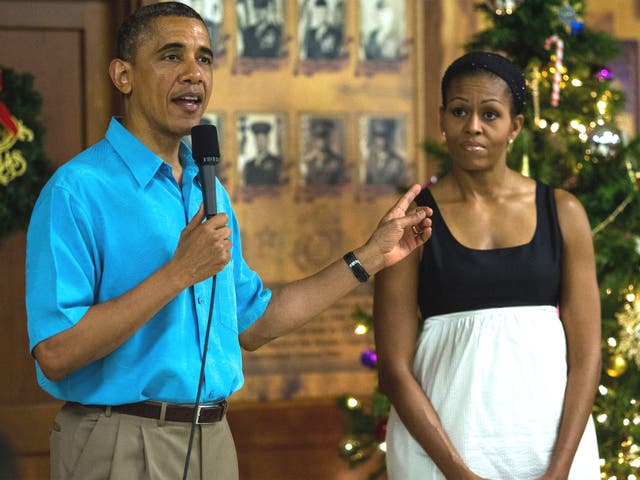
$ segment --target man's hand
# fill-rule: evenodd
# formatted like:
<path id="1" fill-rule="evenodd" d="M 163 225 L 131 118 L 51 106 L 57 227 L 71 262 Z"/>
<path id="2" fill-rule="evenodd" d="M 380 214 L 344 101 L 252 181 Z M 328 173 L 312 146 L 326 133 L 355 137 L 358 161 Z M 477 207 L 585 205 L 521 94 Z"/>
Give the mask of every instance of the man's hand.
<path id="1" fill-rule="evenodd" d="M 172 261 L 177 267 L 180 276 L 189 286 L 213 276 L 222 270 L 230 260 L 231 240 L 230 242 L 231 230 L 227 225 L 228 217 L 225 213 L 218 213 L 203 223 L 205 216 L 202 204 L 199 210 L 182 232 Z"/>
<path id="2" fill-rule="evenodd" d="M 416 208 L 411 204 L 421 190 L 421 186 L 417 184 L 411 187 L 382 218 L 376 230 L 369 239 L 368 243 L 377 247 L 384 260 L 384 268 L 393 265 L 406 257 L 417 248 L 425 243 L 431 237 L 431 220 L 432 210 L 427 207 Z"/>

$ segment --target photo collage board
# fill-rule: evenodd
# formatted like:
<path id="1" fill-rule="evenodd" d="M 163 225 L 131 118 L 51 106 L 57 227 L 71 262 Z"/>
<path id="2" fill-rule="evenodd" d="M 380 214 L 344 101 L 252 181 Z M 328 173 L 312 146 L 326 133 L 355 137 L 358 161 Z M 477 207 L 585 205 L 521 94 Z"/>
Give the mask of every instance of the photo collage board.
<path id="1" fill-rule="evenodd" d="M 396 192 L 410 183 L 415 176 L 414 146 L 410 144 L 413 113 L 405 93 L 412 87 L 398 84 L 408 82 L 388 79 L 411 75 L 410 55 L 413 44 L 408 27 L 408 0 L 181 0 L 196 10 L 209 28 L 214 56 L 214 90 L 209 110 L 201 122 L 216 125 L 225 162 L 220 168 L 219 178 L 237 198 L 249 200 L 266 195 L 282 195 L 282 190 L 292 191 L 296 200 L 354 191 L 358 199 L 364 193 Z M 269 108 L 269 101 L 259 97 L 253 103 L 244 90 L 259 90 L 268 83 L 305 83 L 304 101 L 297 102 L 295 97 Z M 336 102 L 319 100 L 308 102 L 305 92 L 322 89 L 322 84 L 327 83 L 327 89 L 345 90 L 344 98 Z M 230 92 L 224 96 L 231 107 L 221 109 L 216 86 L 230 81 L 244 93 Z M 349 82 L 365 87 L 355 105 L 350 103 Z M 399 109 L 393 101 L 395 95 L 403 98 Z M 229 98 L 237 94 L 243 99 L 236 102 Z"/>
<path id="2" fill-rule="evenodd" d="M 425 42 L 416 38 L 425 15 L 418 2 L 407 0 L 183 0 L 202 15 L 210 31 L 214 56 L 212 97 L 202 122 L 216 125 L 222 154 L 217 175 L 229 193 L 242 233 L 242 250 L 245 259 L 271 289 L 314 273 L 367 240 L 380 219 L 398 198 L 400 191 L 417 181 L 425 158 L 420 145 L 426 125 L 423 119 L 424 89 L 420 72 L 424 72 Z M 372 334 L 354 335 L 351 315 L 359 309 L 371 310 L 373 282 L 363 284 L 301 329 L 244 356 L 245 386 L 233 397 L 242 400 L 267 400 L 338 395 L 347 389 L 368 395 L 376 379 L 358 363 L 362 352 L 373 345 Z"/>

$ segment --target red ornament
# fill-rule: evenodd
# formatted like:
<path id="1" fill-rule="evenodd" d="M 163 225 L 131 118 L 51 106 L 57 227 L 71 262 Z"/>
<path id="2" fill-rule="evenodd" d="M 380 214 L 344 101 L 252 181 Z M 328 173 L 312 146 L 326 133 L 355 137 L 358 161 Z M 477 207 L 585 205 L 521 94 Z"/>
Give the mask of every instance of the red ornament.
<path id="1" fill-rule="evenodd" d="M 0 125 L 4 126 L 8 130 L 9 130 L 14 137 L 18 134 L 18 127 L 14 121 L 9 110 L 4 103 L 0 101 Z"/>
<path id="2" fill-rule="evenodd" d="M 379 422 L 378 423 L 375 428 L 375 437 L 378 442 L 384 442 L 386 438 L 387 423 L 387 419 L 384 419 Z"/>
<path id="3" fill-rule="evenodd" d="M 0 101 L 0 124 L 10 131 L 13 136 L 16 136 L 18 132 L 18 126 L 14 121 L 9 110 L 4 103 Z M 2 70 L 0 70 L 0 93 L 2 90 Z"/>

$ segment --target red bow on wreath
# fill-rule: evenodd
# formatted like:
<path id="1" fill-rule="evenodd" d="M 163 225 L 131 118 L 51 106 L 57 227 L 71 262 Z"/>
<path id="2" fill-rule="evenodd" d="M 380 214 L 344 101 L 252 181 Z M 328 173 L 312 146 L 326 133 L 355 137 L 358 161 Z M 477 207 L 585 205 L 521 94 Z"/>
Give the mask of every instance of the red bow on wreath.
<path id="1" fill-rule="evenodd" d="M 18 127 L 14 121 L 8 108 L 4 103 L 0 101 L 0 124 L 4 126 L 8 130 L 12 133 L 13 136 L 16 136 L 18 132 Z M 0 69 L 0 93 L 2 90 L 2 72 Z"/>

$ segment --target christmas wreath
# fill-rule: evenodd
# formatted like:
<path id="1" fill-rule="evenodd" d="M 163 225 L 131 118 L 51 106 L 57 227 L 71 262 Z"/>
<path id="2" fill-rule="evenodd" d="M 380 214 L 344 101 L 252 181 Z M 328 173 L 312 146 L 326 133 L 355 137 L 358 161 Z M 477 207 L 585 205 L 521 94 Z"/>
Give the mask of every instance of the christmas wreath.
<path id="1" fill-rule="evenodd" d="M 33 89 L 33 76 L 29 74 L 19 74 L 8 68 L 0 66 L 0 239 L 16 230 L 26 227 L 38 194 L 51 174 L 52 168 L 45 155 L 42 143 L 44 128 L 39 121 L 42 99 L 41 95 Z"/>

